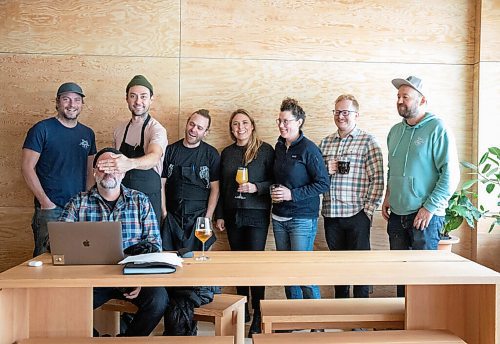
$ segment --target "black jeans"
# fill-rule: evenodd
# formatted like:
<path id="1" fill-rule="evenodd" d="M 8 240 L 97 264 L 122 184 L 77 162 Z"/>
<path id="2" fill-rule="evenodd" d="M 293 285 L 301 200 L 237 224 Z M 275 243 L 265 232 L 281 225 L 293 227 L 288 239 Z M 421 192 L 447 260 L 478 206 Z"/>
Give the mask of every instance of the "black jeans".
<path id="1" fill-rule="evenodd" d="M 253 226 L 238 226 L 232 221 L 229 219 L 224 222 L 227 230 L 228 239 L 231 250 L 236 251 L 264 251 L 267 239 L 269 225 L 269 221 Z M 253 286 L 251 287 L 245 286 L 236 287 L 238 295 L 246 296 L 247 300 L 251 300 L 252 308 L 254 312 L 254 316 L 260 313 L 260 300 L 265 298 L 265 286 Z M 250 292 L 252 297 L 250 299 Z"/>
<path id="2" fill-rule="evenodd" d="M 353 216 L 342 218 L 336 218 L 324 217 L 325 238 L 328 246 L 331 251 L 353 250 L 370 250 L 370 234 L 371 220 L 362 209 L 360 212 Z M 369 297 L 370 286 L 364 285 L 355 285 L 353 288 L 353 296 L 356 298 L 365 298 Z M 345 285 L 335 286 L 335 298 L 349 298 L 349 292 L 350 286 Z"/>
<path id="3" fill-rule="evenodd" d="M 116 288 L 95 287 L 93 290 L 93 308 L 95 309 L 102 305 L 110 299 L 120 299 L 130 301 L 138 307 L 138 310 L 133 319 L 124 336 L 147 336 L 152 332 L 163 316 L 169 300 L 167 292 L 164 287 L 142 287 L 138 296 L 134 299 L 129 300 L 125 298 L 121 292 Z"/>

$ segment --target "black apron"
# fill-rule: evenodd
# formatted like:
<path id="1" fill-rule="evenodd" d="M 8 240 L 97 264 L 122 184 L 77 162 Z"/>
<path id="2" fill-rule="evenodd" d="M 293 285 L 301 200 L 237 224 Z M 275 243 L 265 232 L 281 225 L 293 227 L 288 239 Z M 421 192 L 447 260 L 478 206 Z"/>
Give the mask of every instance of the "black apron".
<path id="1" fill-rule="evenodd" d="M 210 193 L 209 182 L 199 177 L 200 171 L 193 163 L 190 167 L 174 166 L 171 174 L 168 178 L 166 184 L 166 202 L 167 216 L 163 225 L 162 232 L 162 236 L 163 250 L 178 250 L 182 248 L 186 248 L 190 250 L 202 250 L 202 243 L 194 235 L 194 225 L 197 217 L 204 217 L 206 213 Z M 214 230 L 212 236 L 205 244 L 205 249 L 208 249 L 216 240 Z"/>
<path id="2" fill-rule="evenodd" d="M 161 179 L 159 174 L 152 168 L 147 170 L 133 169 L 127 172 L 126 173 L 122 183 L 126 187 L 140 191 L 146 194 L 153 206 L 154 211 L 158 221 L 160 224 L 161 216 Z M 122 153 L 129 158 L 139 158 L 145 155 L 144 144 L 144 131 L 150 119 L 150 115 L 148 115 L 143 125 L 141 132 L 141 140 L 140 145 L 134 147 L 125 142 L 131 121 L 127 125 L 122 142 L 119 149 L 121 153 Z"/>

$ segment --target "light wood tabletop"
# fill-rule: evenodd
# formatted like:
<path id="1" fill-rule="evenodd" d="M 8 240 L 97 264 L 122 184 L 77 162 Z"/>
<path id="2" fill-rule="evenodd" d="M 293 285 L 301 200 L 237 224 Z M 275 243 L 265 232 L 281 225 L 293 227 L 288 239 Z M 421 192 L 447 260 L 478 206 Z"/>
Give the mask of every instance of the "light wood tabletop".
<path id="1" fill-rule="evenodd" d="M 174 274 L 136 275 L 122 275 L 122 266 L 110 265 L 52 266 L 50 254 L 45 254 L 37 258 L 45 263 L 39 267 L 29 267 L 26 262 L 0 274 L 0 288 L 35 287 L 82 287 L 125 286 L 184 286 L 189 285 L 196 286 L 211 285 L 226 286 L 249 285 L 286 285 L 309 284 L 325 285 L 346 284 L 376 284 L 380 285 L 401 284 L 500 284 L 500 274 L 494 271 L 453 253 L 440 251 L 347 251 L 341 252 L 317 251 L 311 252 L 281 251 L 248 252 L 222 251 L 207 252 L 211 259 L 203 262 L 185 258 L 182 266 Z"/>

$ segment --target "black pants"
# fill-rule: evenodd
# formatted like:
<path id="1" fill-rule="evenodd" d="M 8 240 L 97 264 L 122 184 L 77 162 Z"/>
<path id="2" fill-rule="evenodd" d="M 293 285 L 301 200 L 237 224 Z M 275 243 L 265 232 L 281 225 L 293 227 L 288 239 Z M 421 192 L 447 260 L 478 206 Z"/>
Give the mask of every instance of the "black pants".
<path id="1" fill-rule="evenodd" d="M 342 218 L 334 218 L 324 217 L 324 224 L 326 241 L 328 246 L 331 251 L 353 250 L 370 250 L 370 233 L 371 221 L 363 210 L 353 216 Z M 353 296 L 356 298 L 368 298 L 370 287 L 365 285 L 358 285 L 353 287 Z M 350 286 L 344 285 L 340 286 L 335 286 L 335 298 L 349 298 L 349 292 Z"/>
<path id="2" fill-rule="evenodd" d="M 229 219 L 224 222 L 227 230 L 228 239 L 231 250 L 236 251 L 264 251 L 268 233 L 269 221 L 253 226 L 237 226 L 234 222 Z M 265 295 L 265 286 L 253 286 L 251 287 L 245 286 L 236 287 L 238 295 L 246 296 L 247 300 L 251 300 L 251 305 L 255 315 L 260 313 L 260 300 L 264 299 Z"/>
<path id="3" fill-rule="evenodd" d="M 134 317 L 133 321 L 127 329 L 125 336 L 147 336 L 151 333 L 162 318 L 169 301 L 167 291 L 162 287 L 142 287 L 138 296 L 134 299 L 128 300 L 123 295 L 117 288 L 107 287 L 95 287 L 93 290 L 93 308 L 95 309 L 102 305 L 110 299 L 120 299 L 130 301 L 138 307 L 138 310 Z"/>

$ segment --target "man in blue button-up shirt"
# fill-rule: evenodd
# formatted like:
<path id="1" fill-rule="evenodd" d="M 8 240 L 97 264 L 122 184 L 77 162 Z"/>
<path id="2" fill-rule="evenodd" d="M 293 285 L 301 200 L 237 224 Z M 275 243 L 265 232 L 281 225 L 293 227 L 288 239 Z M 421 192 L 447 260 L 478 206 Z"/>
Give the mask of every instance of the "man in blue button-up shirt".
<path id="1" fill-rule="evenodd" d="M 104 148 L 96 154 L 93 165 L 96 184 L 87 192 L 83 192 L 72 198 L 65 207 L 59 220 L 68 222 L 85 221 L 121 221 L 122 227 L 123 248 L 126 249 L 135 244 L 146 243 L 157 251 L 161 251 L 161 239 L 157 221 L 151 204 L 147 196 L 141 192 L 124 187 L 121 183 L 125 173 L 105 173 L 96 168 L 97 161 L 108 158 L 113 154 L 121 154 L 114 148 Z M 100 306 L 109 300 L 114 298 L 128 300 L 138 306 L 139 309 L 130 325 L 125 332 L 125 336 L 148 336 L 162 318 L 168 302 L 168 296 L 164 287 L 150 287 L 144 288 L 138 287 L 124 290 L 120 288 L 94 288 L 93 295 L 93 305 L 94 309 Z"/>

